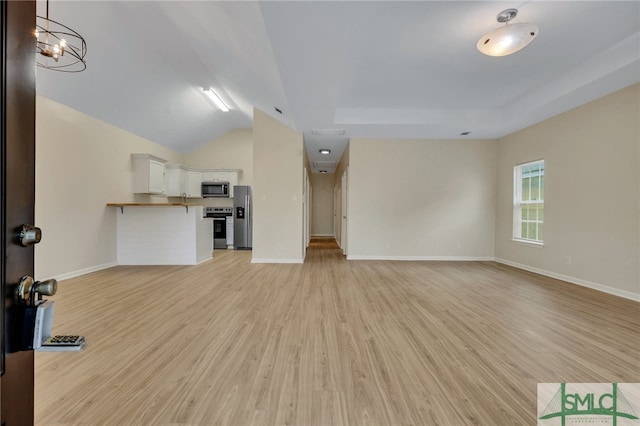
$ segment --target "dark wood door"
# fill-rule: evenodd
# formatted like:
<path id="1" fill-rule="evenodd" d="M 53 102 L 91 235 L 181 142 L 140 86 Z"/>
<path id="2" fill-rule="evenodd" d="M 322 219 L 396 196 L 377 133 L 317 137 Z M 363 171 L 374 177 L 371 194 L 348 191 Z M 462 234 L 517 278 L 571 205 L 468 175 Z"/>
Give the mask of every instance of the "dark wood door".
<path id="1" fill-rule="evenodd" d="M 32 350 L 21 350 L 20 342 L 25 308 L 16 302 L 15 295 L 20 278 L 25 275 L 34 276 L 34 258 L 33 247 L 22 247 L 17 241 L 17 231 L 22 224 L 33 224 L 34 214 L 35 172 L 35 42 L 34 36 L 36 7 L 34 1 L 10 1 L 0 0 L 2 56 L 0 121 L 2 125 L 0 135 L 0 218 L 1 244 L 0 269 L 1 288 L 4 301 L 0 304 L 2 327 L 2 345 L 0 387 L 0 401 L 1 424 L 6 426 L 27 425 L 34 424 L 34 355 Z"/>

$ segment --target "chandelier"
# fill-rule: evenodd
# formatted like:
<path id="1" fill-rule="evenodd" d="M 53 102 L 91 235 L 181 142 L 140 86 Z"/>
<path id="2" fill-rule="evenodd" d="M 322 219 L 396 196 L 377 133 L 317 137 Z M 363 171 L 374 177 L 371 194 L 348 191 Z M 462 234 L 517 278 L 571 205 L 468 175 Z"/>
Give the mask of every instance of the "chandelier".
<path id="1" fill-rule="evenodd" d="M 68 27 L 60 23 L 49 18 L 49 0 L 46 0 L 46 17 L 36 16 L 36 28 L 35 32 L 36 42 L 36 50 L 42 57 L 37 57 L 36 62 L 37 66 L 48 69 L 64 72 L 80 72 L 86 69 L 85 57 L 87 48 L 85 40 L 80 34 Z"/>

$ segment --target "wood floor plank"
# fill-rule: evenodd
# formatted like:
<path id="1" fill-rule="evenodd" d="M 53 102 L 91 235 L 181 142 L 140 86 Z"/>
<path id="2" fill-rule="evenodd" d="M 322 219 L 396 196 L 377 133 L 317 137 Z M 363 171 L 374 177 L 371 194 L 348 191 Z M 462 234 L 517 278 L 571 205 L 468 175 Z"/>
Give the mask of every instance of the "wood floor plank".
<path id="1" fill-rule="evenodd" d="M 303 265 L 250 264 L 251 252 L 217 250 L 213 260 L 197 266 L 121 266 L 61 282 L 55 300 L 54 334 L 84 333 L 90 343 L 83 353 L 36 353 L 36 425 L 46 425 L 384 425 L 535 424 L 537 382 L 640 382 L 640 307 L 638 303 L 490 262 L 434 262 L 346 261 L 333 240 L 314 240 Z"/>

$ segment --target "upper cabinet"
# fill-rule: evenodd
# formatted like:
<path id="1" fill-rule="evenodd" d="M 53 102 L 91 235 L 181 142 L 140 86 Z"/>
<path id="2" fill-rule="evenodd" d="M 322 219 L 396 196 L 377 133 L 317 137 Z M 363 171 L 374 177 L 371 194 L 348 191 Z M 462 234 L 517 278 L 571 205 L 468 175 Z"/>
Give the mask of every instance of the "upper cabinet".
<path id="1" fill-rule="evenodd" d="M 229 183 L 229 196 L 230 198 L 234 198 L 234 190 L 233 186 L 238 185 L 239 179 L 239 172 L 235 171 L 231 171 L 233 172 L 229 172 L 229 177 L 228 181 Z"/>
<path id="2" fill-rule="evenodd" d="M 166 160 L 147 154 L 132 154 L 133 166 L 133 193 L 163 194 L 165 182 L 164 176 Z"/>
<path id="3" fill-rule="evenodd" d="M 201 198 L 201 192 L 202 172 L 190 170 L 181 165 L 176 164 L 166 165 L 166 195 L 173 197 Z"/>
<path id="4" fill-rule="evenodd" d="M 198 171 L 187 170 L 186 196 L 190 198 L 202 198 L 201 191 L 201 186 L 203 173 Z"/>
<path id="5" fill-rule="evenodd" d="M 241 169 L 210 169 L 190 168 L 180 164 L 171 164 L 160 158 L 149 154 L 131 154 L 133 159 L 134 181 L 134 193 L 157 194 L 162 194 L 168 197 L 176 197 L 201 198 L 201 185 L 202 181 L 215 182 L 229 182 L 229 197 L 233 199 L 233 186 L 238 185 Z"/>
<path id="6" fill-rule="evenodd" d="M 187 172 L 183 165 L 176 164 L 165 164 L 165 187 L 167 196 L 180 197 L 187 193 L 186 183 L 187 185 Z"/>
<path id="7" fill-rule="evenodd" d="M 216 182 L 228 182 L 229 180 L 229 172 L 211 171 L 207 171 L 203 172 L 203 181 Z"/>

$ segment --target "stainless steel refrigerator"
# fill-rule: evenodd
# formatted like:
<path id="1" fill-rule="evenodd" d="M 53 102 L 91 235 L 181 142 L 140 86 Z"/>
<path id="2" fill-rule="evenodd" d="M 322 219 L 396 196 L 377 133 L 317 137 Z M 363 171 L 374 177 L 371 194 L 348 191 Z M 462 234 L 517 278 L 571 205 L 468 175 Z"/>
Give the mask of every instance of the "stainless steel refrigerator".
<path id="1" fill-rule="evenodd" d="M 252 186 L 234 186 L 234 207 L 233 211 L 234 223 L 233 227 L 234 233 L 234 246 L 236 250 L 248 250 L 252 249 Z"/>

